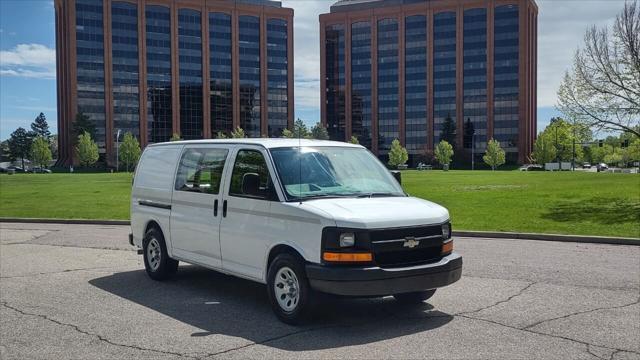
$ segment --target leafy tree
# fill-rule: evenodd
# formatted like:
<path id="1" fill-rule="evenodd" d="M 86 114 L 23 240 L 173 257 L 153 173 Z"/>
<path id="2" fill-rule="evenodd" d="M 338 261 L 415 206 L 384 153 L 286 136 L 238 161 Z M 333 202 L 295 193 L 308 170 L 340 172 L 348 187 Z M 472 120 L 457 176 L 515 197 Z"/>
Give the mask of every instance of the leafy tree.
<path id="1" fill-rule="evenodd" d="M 91 138 L 95 138 L 95 124 L 91 121 L 89 116 L 81 112 L 76 114 L 75 122 L 73 124 L 73 132 L 75 136 L 75 139 L 79 139 L 79 136 L 85 134 L 83 133 L 88 132 Z"/>
<path id="2" fill-rule="evenodd" d="M 329 140 L 329 137 L 327 129 L 319 122 L 311 128 L 311 136 L 313 139 L 324 140 Z"/>
<path id="3" fill-rule="evenodd" d="M 222 131 L 219 131 L 216 135 L 216 138 L 219 139 L 225 139 L 229 137 Z"/>
<path id="4" fill-rule="evenodd" d="M 170 139 L 170 142 L 180 141 L 182 140 L 179 134 L 177 133 L 173 133 Z"/>
<path id="5" fill-rule="evenodd" d="M 553 141 L 551 137 L 548 133 L 543 133 L 539 134 L 539 135 L 534 144 L 534 148 L 532 153 L 532 157 L 536 163 L 544 165 L 545 164 L 556 160 L 556 149 L 554 145 Z"/>
<path id="6" fill-rule="evenodd" d="M 349 143 L 354 144 L 359 144 L 359 141 L 357 137 L 355 136 L 351 136 L 351 139 L 350 137 Z"/>
<path id="7" fill-rule="evenodd" d="M 31 148 L 31 158 L 32 162 L 42 168 L 46 168 L 49 164 L 52 159 L 52 154 L 49 146 L 49 142 L 42 136 L 37 136 L 33 142 Z"/>
<path id="8" fill-rule="evenodd" d="M 640 138 L 637 139 L 630 143 L 629 147 L 626 148 L 626 156 L 628 160 L 628 162 L 636 161 L 640 161 Z"/>
<path id="9" fill-rule="evenodd" d="M 88 131 L 85 131 L 84 133 L 78 136 L 77 146 L 76 149 L 78 154 L 79 160 L 81 165 L 87 167 L 92 165 L 96 163 L 99 157 L 98 147 Z"/>
<path id="10" fill-rule="evenodd" d="M 608 27 L 600 28 L 593 26 L 586 31 L 584 38 L 584 46 L 575 52 L 573 69 L 566 73 L 558 92 L 558 109 L 570 118 L 575 119 L 590 127 L 607 130 L 625 130 L 640 137 L 640 103 L 640 39 L 640 6 L 637 0 L 625 2 L 624 9 L 617 16 L 610 33 Z"/>
<path id="11" fill-rule="evenodd" d="M 303 121 L 299 118 L 294 122 L 293 138 L 310 138 L 311 134 Z"/>
<path id="12" fill-rule="evenodd" d="M 232 131 L 231 134 L 231 138 L 244 138 L 246 137 L 245 133 L 243 129 L 239 127 L 238 127 Z"/>
<path id="13" fill-rule="evenodd" d="M 475 133 L 475 129 L 473 124 L 470 119 L 469 117 L 464 124 L 463 133 L 463 144 L 464 148 L 469 149 L 471 149 L 473 145 L 473 137 Z"/>
<path id="14" fill-rule="evenodd" d="M 47 121 L 45 115 L 41 112 L 35 119 L 31 125 L 31 129 L 34 135 L 34 136 L 38 136 L 42 137 L 46 140 L 50 140 L 49 139 L 51 135 Z"/>
<path id="15" fill-rule="evenodd" d="M 485 154 L 483 157 L 483 161 L 488 165 L 494 170 L 499 166 L 505 164 L 505 152 L 500 146 L 499 141 L 491 139 L 488 144 Z"/>
<path id="16" fill-rule="evenodd" d="M 58 139 L 58 135 L 56 134 L 57 135 L 52 135 L 49 140 L 50 140 L 50 148 L 53 158 L 56 159 L 58 158 L 58 150 L 59 144 Z"/>
<path id="17" fill-rule="evenodd" d="M 127 173 L 130 169 L 130 165 L 135 165 L 138 161 L 141 155 L 141 151 L 139 143 L 135 136 L 129 132 L 126 132 L 124 136 L 122 144 L 120 145 L 119 154 L 120 160 L 125 166 Z"/>
<path id="18" fill-rule="evenodd" d="M 611 152 L 606 154 L 604 157 L 604 162 L 611 165 L 617 165 L 622 162 L 623 158 L 622 151 L 620 148 L 613 148 Z"/>
<path id="19" fill-rule="evenodd" d="M 282 138 L 293 138 L 294 136 L 293 132 L 286 128 L 284 128 L 282 132 Z"/>
<path id="20" fill-rule="evenodd" d="M 444 121 L 440 136 L 440 141 L 445 141 L 455 147 L 456 133 L 456 126 L 449 113 Z"/>
<path id="21" fill-rule="evenodd" d="M 435 148 L 434 155 L 437 161 L 442 165 L 447 165 L 451 163 L 452 158 L 454 154 L 453 147 L 451 144 L 444 140 L 441 140 Z"/>
<path id="22" fill-rule="evenodd" d="M 408 158 L 408 153 L 406 148 L 402 147 L 398 139 L 394 139 L 391 144 L 391 147 L 388 154 L 389 159 L 388 164 L 394 167 L 398 167 L 399 165 L 403 165 L 407 162 Z"/>
<path id="23" fill-rule="evenodd" d="M 21 159 L 22 168 L 24 169 L 24 159 L 29 156 L 30 150 L 31 150 L 32 138 L 31 134 L 21 127 L 18 127 L 10 136 L 8 140 L 9 151 L 12 159 Z"/>

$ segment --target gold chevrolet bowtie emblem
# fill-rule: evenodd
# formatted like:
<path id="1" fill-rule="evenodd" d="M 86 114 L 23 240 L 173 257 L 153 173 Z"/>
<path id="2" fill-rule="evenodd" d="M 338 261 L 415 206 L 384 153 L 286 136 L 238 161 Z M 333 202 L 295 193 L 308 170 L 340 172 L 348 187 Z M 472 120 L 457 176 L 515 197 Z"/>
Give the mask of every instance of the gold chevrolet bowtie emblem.
<path id="1" fill-rule="evenodd" d="M 406 237 L 402 247 L 413 248 L 419 245 L 420 241 L 414 239 L 416 238 L 412 237 Z"/>

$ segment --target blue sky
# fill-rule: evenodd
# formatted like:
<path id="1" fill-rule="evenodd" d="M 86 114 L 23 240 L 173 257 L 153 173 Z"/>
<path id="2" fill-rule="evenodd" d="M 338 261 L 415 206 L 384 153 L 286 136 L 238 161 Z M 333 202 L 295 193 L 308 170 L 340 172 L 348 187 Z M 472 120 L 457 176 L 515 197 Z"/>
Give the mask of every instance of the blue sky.
<path id="1" fill-rule="evenodd" d="M 53 0 L 0 0 L 0 139 L 4 139 L 19 126 L 26 128 L 41 111 L 45 113 L 53 132 L 56 131 L 55 41 Z M 556 91 L 565 70 L 571 65 L 573 53 L 581 42 L 585 29 L 592 24 L 609 25 L 623 6 L 623 0 L 537 0 L 540 8 L 539 23 L 538 99 L 538 130 L 544 129 L 551 117 L 560 115 L 554 108 L 556 101 Z M 294 8 L 295 62 L 295 102 L 296 116 L 311 124 L 319 120 L 319 65 L 318 14 L 326 12 L 334 1 L 320 0 L 283 0 L 283 5 Z"/>

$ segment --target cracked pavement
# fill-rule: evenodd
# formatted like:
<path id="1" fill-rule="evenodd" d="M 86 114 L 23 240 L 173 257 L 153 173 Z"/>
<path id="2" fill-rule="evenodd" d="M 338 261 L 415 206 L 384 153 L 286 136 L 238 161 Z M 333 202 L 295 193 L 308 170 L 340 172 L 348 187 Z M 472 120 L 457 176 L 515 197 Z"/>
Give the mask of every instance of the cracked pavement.
<path id="1" fill-rule="evenodd" d="M 393 299 L 344 299 L 328 298 L 311 322 L 298 328 L 280 323 L 271 312 L 264 286 L 182 263 L 176 278 L 164 283 L 152 282 L 144 273 L 142 259 L 127 242 L 128 226 L 108 226 L 0 223 L 0 359 L 113 359 L 130 358 L 151 359 L 284 358 L 301 359 L 336 358 L 575 359 L 640 359 L 640 247 L 501 239 L 455 239 L 456 250 L 464 256 L 463 277 L 459 282 L 439 290 L 434 297 L 422 305 L 409 307 L 397 304 Z"/>

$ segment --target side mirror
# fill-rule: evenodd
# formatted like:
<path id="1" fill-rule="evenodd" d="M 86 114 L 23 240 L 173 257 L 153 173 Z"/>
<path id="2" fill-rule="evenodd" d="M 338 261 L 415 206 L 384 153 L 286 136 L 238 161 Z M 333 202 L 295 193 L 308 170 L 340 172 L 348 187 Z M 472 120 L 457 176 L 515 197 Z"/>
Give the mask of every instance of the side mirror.
<path id="1" fill-rule="evenodd" d="M 260 176 L 256 173 L 244 173 L 242 181 L 242 190 L 243 194 L 253 196 L 258 196 L 260 192 Z"/>
<path id="2" fill-rule="evenodd" d="M 396 170 L 392 171 L 391 172 L 394 177 L 398 182 L 400 184 L 402 184 L 401 177 L 401 172 Z"/>

